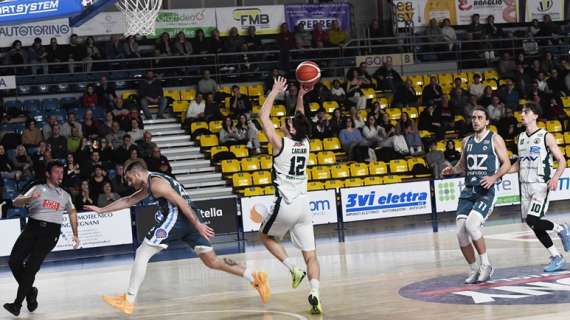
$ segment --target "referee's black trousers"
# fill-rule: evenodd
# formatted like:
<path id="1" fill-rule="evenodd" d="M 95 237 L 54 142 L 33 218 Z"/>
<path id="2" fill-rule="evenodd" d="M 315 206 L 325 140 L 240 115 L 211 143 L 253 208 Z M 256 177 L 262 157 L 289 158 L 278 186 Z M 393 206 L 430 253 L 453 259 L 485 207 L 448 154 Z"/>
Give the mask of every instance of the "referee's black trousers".
<path id="1" fill-rule="evenodd" d="M 47 255 L 56 245 L 59 239 L 61 229 L 61 225 L 32 219 L 29 219 L 27 224 L 15 243 L 9 259 L 9 265 L 13 274 L 19 285 L 16 299 L 13 303 L 21 305 L 26 296 L 33 286 L 37 272 L 39 271 L 42 263 Z"/>

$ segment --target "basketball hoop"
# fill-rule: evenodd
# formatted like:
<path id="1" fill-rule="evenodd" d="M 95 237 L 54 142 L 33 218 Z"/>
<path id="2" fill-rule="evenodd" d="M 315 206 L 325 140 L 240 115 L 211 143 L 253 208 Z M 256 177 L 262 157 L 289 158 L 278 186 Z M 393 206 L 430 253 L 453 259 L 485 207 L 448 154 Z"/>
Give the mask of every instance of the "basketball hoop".
<path id="1" fill-rule="evenodd" d="M 162 6 L 162 0 L 119 0 L 116 5 L 124 15 L 126 19 L 127 30 L 125 34 L 126 36 L 135 35 L 154 35 L 155 29 L 156 19 Z"/>

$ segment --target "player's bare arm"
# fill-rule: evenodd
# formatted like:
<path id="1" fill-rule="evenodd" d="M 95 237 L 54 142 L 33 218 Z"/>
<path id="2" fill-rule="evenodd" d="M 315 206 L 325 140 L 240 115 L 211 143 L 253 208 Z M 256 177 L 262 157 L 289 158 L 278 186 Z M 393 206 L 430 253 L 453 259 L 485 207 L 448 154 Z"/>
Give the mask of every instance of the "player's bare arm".
<path id="1" fill-rule="evenodd" d="M 558 162 L 558 167 L 555 172 L 551 179 L 547 182 L 548 184 L 548 188 L 553 191 L 557 189 L 559 179 L 564 172 L 566 167 L 566 162 L 565 158 L 558 145 L 553 135 L 549 133 L 546 136 L 546 145 L 549 149 L 552 154 L 554 159 Z"/>
<path id="2" fill-rule="evenodd" d="M 481 186 L 486 189 L 489 189 L 495 185 L 496 181 L 509 172 L 511 166 L 510 161 L 508 157 L 508 153 L 504 139 L 495 133 L 493 136 L 493 144 L 495 152 L 498 158 L 501 165 L 499 169 L 494 175 L 490 176 L 483 177 L 481 180 Z"/>
<path id="3" fill-rule="evenodd" d="M 514 163 L 511 164 L 511 168 L 509 169 L 508 173 L 515 173 L 519 172 L 520 168 L 520 159 L 516 159 Z M 517 138 L 516 137 L 515 141 L 518 141 L 518 135 Z"/>
<path id="4" fill-rule="evenodd" d="M 462 144 L 462 149 L 461 153 L 460 158 L 456 164 L 455 166 L 449 166 L 443 169 L 442 171 L 442 175 L 446 176 L 463 173 L 465 169 L 465 157 L 464 153 L 466 142 L 467 144 L 468 137 L 467 137 L 463 139 Z"/>
<path id="5" fill-rule="evenodd" d="M 77 210 L 72 208 L 69 212 L 69 217 L 71 228 L 72 228 L 73 238 L 74 249 L 75 249 L 79 248 L 80 244 L 80 243 L 78 235 L 78 223 Z"/>
<path id="6" fill-rule="evenodd" d="M 119 210 L 129 208 L 135 205 L 146 198 L 149 195 L 145 188 L 138 190 L 129 196 L 121 198 L 106 206 L 102 208 L 96 206 L 90 205 L 84 206 L 84 209 L 95 212 L 100 213 L 110 212 Z"/>
<path id="7" fill-rule="evenodd" d="M 306 93 L 310 92 L 313 88 L 314 87 L 306 87 L 303 85 L 301 85 L 299 89 L 297 101 L 296 106 L 296 113 L 298 113 L 305 114 L 304 101 L 304 97 Z"/>
<path id="8" fill-rule="evenodd" d="M 276 154 L 281 150 L 282 146 L 282 139 L 277 133 L 274 127 L 270 117 L 274 102 L 277 95 L 283 92 L 287 89 L 287 80 L 280 76 L 275 82 L 272 89 L 268 95 L 260 111 L 259 116 L 262 126 L 263 130 L 269 141 L 273 147 L 273 153 Z"/>

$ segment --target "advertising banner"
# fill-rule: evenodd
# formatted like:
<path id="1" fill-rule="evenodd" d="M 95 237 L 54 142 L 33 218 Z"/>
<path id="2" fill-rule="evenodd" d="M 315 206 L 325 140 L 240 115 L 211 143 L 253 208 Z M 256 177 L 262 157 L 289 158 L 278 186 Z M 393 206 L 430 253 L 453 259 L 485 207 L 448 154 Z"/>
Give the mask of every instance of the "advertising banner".
<path id="1" fill-rule="evenodd" d="M 405 65 L 414 64 L 414 57 L 413 53 L 395 53 L 393 54 L 377 55 L 357 56 L 355 60 L 356 60 L 356 64 L 357 68 L 362 62 L 366 63 L 367 67 L 373 68 L 382 66 L 384 62 L 391 61 L 393 65 L 397 66 L 401 65 Z"/>
<path id="2" fill-rule="evenodd" d="M 436 208 L 437 212 L 446 212 L 455 211 L 457 208 L 459 198 L 461 191 L 464 187 L 465 178 L 449 178 L 451 179 L 435 180 L 434 182 L 435 192 Z M 497 193 L 496 206 L 503 206 L 516 204 L 520 204 L 520 192 L 518 174 L 506 174 L 497 186 Z"/>
<path id="3" fill-rule="evenodd" d="M 73 28 L 73 32 L 79 36 L 91 36 L 108 35 L 119 34 L 121 35 L 125 33 L 127 29 L 126 25 L 125 16 L 120 12 L 102 12 L 97 15 L 83 24 L 79 27 Z"/>
<path id="4" fill-rule="evenodd" d="M 73 16 L 80 13 L 83 9 L 82 0 L 6 0 L 1 2 L 0 3 L 0 25 L 15 24 L 24 22 L 48 20 L 63 17 Z"/>
<path id="5" fill-rule="evenodd" d="M 166 10 L 161 10 L 156 20 L 156 26 L 155 37 L 159 37 L 161 33 L 168 32 L 172 38 L 180 31 L 184 32 L 187 37 L 194 38 L 196 29 L 202 29 L 207 37 L 209 37 L 214 29 L 216 29 L 216 9 L 212 8 L 202 8 L 200 9 L 188 9 Z"/>
<path id="6" fill-rule="evenodd" d="M 238 232 L 237 219 L 237 199 L 232 197 L 233 198 L 229 198 L 210 200 L 205 200 L 195 201 L 196 206 L 201 209 L 199 213 L 203 222 L 212 227 L 217 234 L 233 233 Z"/>
<path id="7" fill-rule="evenodd" d="M 333 21 L 338 21 L 341 30 L 346 31 L 350 31 L 351 25 L 351 5 L 347 3 L 330 3 L 326 4 L 303 4 L 285 5 L 285 13 L 286 21 L 291 32 L 295 32 L 295 27 L 299 24 L 303 24 L 306 30 L 312 30 L 314 25 L 321 24 L 324 30 L 328 30 L 332 24 Z"/>
<path id="8" fill-rule="evenodd" d="M 322 190 L 320 191 L 308 192 L 309 204 L 309 209 L 312 213 L 314 225 L 333 223 L 337 223 L 337 216 L 335 192 L 334 190 Z M 257 205 L 264 205 L 269 211 L 275 198 L 274 196 L 257 196 L 255 197 L 245 197 L 241 198 L 241 213 L 244 231 L 247 232 L 258 231 L 260 227 L 260 222 L 255 222 L 256 219 L 251 217 L 251 209 Z"/>
<path id="9" fill-rule="evenodd" d="M 228 7 L 216 8 L 216 20 L 219 31 L 222 36 L 227 36 L 231 27 L 237 27 L 240 35 L 245 35 L 249 27 L 252 26 L 256 27 L 256 33 L 260 35 L 275 34 L 279 33 L 281 24 L 285 22 L 284 9 L 283 5 L 269 5 L 267 6 L 243 7 Z"/>
<path id="10" fill-rule="evenodd" d="M 567 168 L 562 175 L 559 180 L 558 187 L 555 191 L 550 191 L 549 196 L 550 201 L 566 200 L 570 199 L 570 169 L 568 168 Z"/>
<path id="11" fill-rule="evenodd" d="M 543 15 L 550 15 L 553 21 L 563 21 L 565 16 L 564 5 L 564 1 L 560 0 L 526 0 L 525 17 L 525 22 L 530 22 L 535 19 L 542 21 Z"/>
<path id="12" fill-rule="evenodd" d="M 393 2 L 397 20 L 398 24 L 398 28 L 403 28 L 411 25 L 412 22 L 414 26 L 419 24 L 418 15 L 419 12 L 418 7 L 418 0 L 395 0 Z"/>
<path id="13" fill-rule="evenodd" d="M 132 235 L 130 209 L 124 209 L 117 211 L 108 213 L 98 214 L 94 212 L 82 212 L 78 213 L 78 228 L 79 238 L 81 242 L 81 248 L 90 248 L 129 244 L 133 243 Z M 73 248 L 72 235 L 73 235 L 68 215 L 63 215 L 63 219 L 61 235 L 54 251 L 70 250 Z"/>
<path id="14" fill-rule="evenodd" d="M 449 18 L 452 25 L 466 25 L 470 24 L 472 15 L 479 14 L 481 23 L 484 24 L 489 15 L 493 15 L 496 23 L 514 23 L 519 21 L 517 9 L 519 0 L 419 0 L 416 25 L 427 25 L 432 18 L 436 18 L 439 22 L 445 18 Z"/>
<path id="15" fill-rule="evenodd" d="M 0 222 L 0 235 L 2 235 L 2 241 L 0 241 L 0 257 L 9 256 L 11 252 L 13 246 L 15 242 L 20 234 L 21 230 L 20 225 L 20 219 L 2 219 Z"/>
<path id="16" fill-rule="evenodd" d="M 343 218 L 345 222 L 414 215 L 431 213 L 431 206 L 430 185 L 429 181 L 415 182 L 352 188 L 345 188 L 341 189 L 341 202 Z"/>
<path id="17" fill-rule="evenodd" d="M 57 19 L 55 20 L 33 22 L 20 24 L 0 25 L 0 47 L 10 47 L 15 40 L 20 40 L 23 46 L 30 46 L 36 37 L 42 39 L 42 44 L 47 45 L 52 37 L 56 37 L 59 44 L 69 44 L 69 38 L 72 33 L 72 28 L 69 26 L 68 19 Z"/>
<path id="18" fill-rule="evenodd" d="M 16 89 L 16 77 L 14 76 L 0 76 L 0 90 L 5 90 Z"/>

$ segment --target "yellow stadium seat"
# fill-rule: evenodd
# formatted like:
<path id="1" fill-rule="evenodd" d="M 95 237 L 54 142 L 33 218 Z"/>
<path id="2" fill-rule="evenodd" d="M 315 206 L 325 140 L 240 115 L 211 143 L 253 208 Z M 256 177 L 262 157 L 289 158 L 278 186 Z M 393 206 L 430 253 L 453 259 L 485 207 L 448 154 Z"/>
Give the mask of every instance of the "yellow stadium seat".
<path id="1" fill-rule="evenodd" d="M 421 138 L 426 138 L 432 136 L 432 133 L 426 130 L 421 130 L 420 129 L 419 134 Z"/>
<path id="2" fill-rule="evenodd" d="M 390 120 L 399 120 L 401 117 L 401 109 L 397 108 L 386 108 L 385 110 L 387 113 Z"/>
<path id="3" fill-rule="evenodd" d="M 454 79 L 452 74 L 448 73 L 443 73 L 438 75 L 439 83 L 441 87 L 447 86 L 451 86 L 453 83 Z"/>
<path id="4" fill-rule="evenodd" d="M 496 70 L 491 69 L 483 72 L 483 75 L 484 79 L 488 80 L 489 79 L 495 79 L 495 80 L 499 79 L 499 76 Z"/>
<path id="5" fill-rule="evenodd" d="M 383 179 L 383 183 L 385 184 L 398 183 L 402 181 L 402 178 L 400 176 L 390 175 L 388 176 L 384 176 Z"/>
<path id="6" fill-rule="evenodd" d="M 408 114 L 411 119 L 415 119 L 419 118 L 419 113 L 417 108 L 413 107 L 406 107 L 402 109 L 402 111 L 408 113 Z"/>
<path id="7" fill-rule="evenodd" d="M 328 167 L 324 167 L 318 166 L 317 167 L 313 167 L 311 170 L 311 175 L 313 180 L 327 180 L 331 178 L 331 176 L 330 171 Z"/>
<path id="8" fill-rule="evenodd" d="M 362 94 L 362 96 L 366 97 L 368 99 L 372 99 L 376 98 L 376 93 L 374 89 L 372 88 L 363 88 L 362 90 L 361 88 Z"/>
<path id="9" fill-rule="evenodd" d="M 316 181 L 309 181 L 307 185 L 307 190 L 309 191 L 322 190 L 324 189 L 324 185 L 322 182 Z"/>
<path id="10" fill-rule="evenodd" d="M 543 121 L 538 121 L 537 124 L 538 127 L 544 129 L 546 129 L 546 123 Z"/>
<path id="11" fill-rule="evenodd" d="M 192 122 L 190 127 L 192 133 L 199 129 L 208 129 L 209 131 L 209 126 L 207 122 L 200 121 L 198 122 Z"/>
<path id="12" fill-rule="evenodd" d="M 264 189 L 261 187 L 248 187 L 243 190 L 243 194 L 245 197 L 260 196 L 265 194 Z"/>
<path id="13" fill-rule="evenodd" d="M 271 184 L 272 182 L 272 176 L 270 172 L 271 171 L 255 171 L 257 172 L 253 172 L 252 176 L 253 184 L 256 185 L 264 185 Z"/>
<path id="14" fill-rule="evenodd" d="M 372 176 L 370 177 L 365 177 L 364 180 L 364 185 L 368 186 L 373 185 L 379 185 L 383 183 L 383 181 L 382 177 L 376 176 Z"/>
<path id="15" fill-rule="evenodd" d="M 259 84 L 257 85 L 248 86 L 247 88 L 248 94 L 250 96 L 260 96 L 264 95 L 264 88 L 262 84 Z"/>
<path id="16" fill-rule="evenodd" d="M 330 151 L 322 151 L 324 152 L 319 152 L 317 156 L 319 166 L 320 165 L 331 165 L 336 163 L 336 158 L 334 153 Z"/>
<path id="17" fill-rule="evenodd" d="M 214 133 L 218 133 L 221 131 L 222 125 L 222 121 L 220 120 L 213 120 L 215 121 L 210 121 L 208 125 L 209 127 L 210 132 Z"/>
<path id="18" fill-rule="evenodd" d="M 424 158 L 418 157 L 415 157 L 408 159 L 407 164 L 408 162 L 408 167 L 410 170 L 412 169 L 414 165 L 419 164 L 423 165 L 427 167 L 427 164 Z"/>
<path id="19" fill-rule="evenodd" d="M 514 114 L 515 119 L 519 122 L 522 122 L 522 115 L 520 111 L 515 111 Z"/>
<path id="20" fill-rule="evenodd" d="M 564 132 L 564 138 L 565 144 L 570 144 L 570 132 L 566 131 L 568 132 Z"/>
<path id="21" fill-rule="evenodd" d="M 495 133 L 498 133 L 497 129 L 495 125 L 489 125 L 489 130 Z"/>
<path id="22" fill-rule="evenodd" d="M 343 164 L 339 164 L 332 167 L 331 168 L 331 177 L 334 179 L 341 179 L 350 177 L 350 173 L 349 168 L 347 165 Z"/>
<path id="23" fill-rule="evenodd" d="M 371 175 L 384 175 L 388 173 L 388 169 L 386 163 L 381 161 L 377 161 L 375 162 L 370 162 L 368 166 L 369 166 L 369 171 Z"/>
<path id="24" fill-rule="evenodd" d="M 176 89 L 164 89 L 163 92 L 164 97 L 169 97 L 176 101 L 181 100 L 181 95 L 180 90 Z"/>
<path id="25" fill-rule="evenodd" d="M 564 107 L 565 108 L 566 108 L 570 107 L 570 96 L 565 96 L 567 97 L 562 97 L 562 103 Z"/>
<path id="26" fill-rule="evenodd" d="M 462 151 L 462 146 L 463 148 L 462 144 L 462 142 L 463 144 L 462 139 L 455 139 L 454 142 L 454 146 L 456 150 L 460 152 Z"/>
<path id="27" fill-rule="evenodd" d="M 351 177 L 361 177 L 368 176 L 369 172 L 368 171 L 368 165 L 367 165 L 364 163 L 354 163 L 350 165 L 350 173 Z"/>
<path id="28" fill-rule="evenodd" d="M 309 108 L 311 112 L 315 112 L 319 110 L 320 108 L 320 107 L 319 103 L 315 102 L 311 102 L 309 105 Z"/>
<path id="29" fill-rule="evenodd" d="M 460 121 L 464 121 L 465 120 L 463 116 L 461 115 L 455 115 L 454 120 L 456 122 Z"/>
<path id="30" fill-rule="evenodd" d="M 267 137 L 263 131 L 259 131 L 257 136 L 260 143 L 266 143 L 268 142 L 268 138 Z"/>
<path id="31" fill-rule="evenodd" d="M 389 164 L 390 172 L 391 174 L 400 173 L 406 173 L 409 171 L 408 166 L 406 161 L 401 159 L 397 159 L 399 160 L 391 160 Z"/>
<path id="32" fill-rule="evenodd" d="M 377 100 L 379 103 L 381 108 L 384 109 L 388 107 L 389 107 L 390 102 L 389 101 L 386 97 L 381 97 Z"/>
<path id="33" fill-rule="evenodd" d="M 562 132 L 562 126 L 559 120 L 550 120 L 546 122 L 547 131 L 548 131 L 552 133 L 555 132 Z"/>
<path id="34" fill-rule="evenodd" d="M 307 166 L 313 166 L 317 165 L 318 161 L 316 153 L 310 153 L 309 155 L 309 159 L 307 163 Z"/>
<path id="35" fill-rule="evenodd" d="M 322 151 L 323 149 L 323 144 L 321 140 L 319 139 L 311 139 L 310 142 L 310 150 L 311 152 L 315 152 Z"/>
<path id="36" fill-rule="evenodd" d="M 361 109 L 363 110 L 359 110 L 358 113 L 359 117 L 363 120 L 367 119 L 367 117 L 368 111 L 365 109 Z"/>
<path id="37" fill-rule="evenodd" d="M 444 152 L 446 147 L 445 141 L 438 141 L 436 144 L 436 150 Z"/>
<path id="38" fill-rule="evenodd" d="M 248 173 L 242 172 L 238 172 L 240 173 L 234 173 L 232 176 L 232 183 L 235 188 L 239 188 L 251 186 L 252 182 L 251 175 Z"/>
<path id="39" fill-rule="evenodd" d="M 229 151 L 232 152 L 238 158 L 242 158 L 247 157 L 249 156 L 249 152 L 248 148 L 244 145 L 231 145 Z"/>
<path id="40" fill-rule="evenodd" d="M 286 107 L 283 105 L 274 105 L 271 111 L 271 116 L 274 117 L 281 117 L 286 116 L 287 112 L 286 111 Z"/>
<path id="41" fill-rule="evenodd" d="M 275 129 L 280 128 L 281 124 L 281 122 L 279 118 L 275 117 L 271 117 L 271 120 Z"/>
<path id="42" fill-rule="evenodd" d="M 250 158 L 245 158 L 241 159 L 241 167 L 243 171 L 255 171 L 260 170 L 260 166 L 259 159 L 254 157 L 248 157 Z"/>
<path id="43" fill-rule="evenodd" d="M 181 100 L 188 101 L 194 100 L 197 94 L 196 90 L 194 89 L 185 89 L 180 91 Z"/>
<path id="44" fill-rule="evenodd" d="M 345 183 L 345 187 L 359 187 L 364 185 L 363 180 L 360 178 L 349 178 L 351 179 L 347 179 L 343 182 Z"/>
<path id="45" fill-rule="evenodd" d="M 557 144 L 560 146 L 560 145 L 564 145 L 564 137 L 562 133 L 558 132 L 554 132 L 553 134 Z"/>
<path id="46" fill-rule="evenodd" d="M 122 92 L 121 96 L 123 100 L 127 100 L 130 96 L 135 95 L 137 95 L 137 91 L 135 90 L 126 90 Z"/>
<path id="47" fill-rule="evenodd" d="M 565 146 L 565 151 L 566 155 L 570 155 L 570 146 Z"/>
<path id="48" fill-rule="evenodd" d="M 269 186 L 267 186 L 263 187 L 264 191 L 264 194 L 267 195 L 275 195 L 275 187 L 271 185 Z"/>
<path id="49" fill-rule="evenodd" d="M 224 174 L 235 173 L 241 171 L 240 162 L 239 160 L 233 159 L 229 159 L 227 160 L 223 160 L 220 162 L 221 166 L 222 173 Z"/>
<path id="50" fill-rule="evenodd" d="M 333 81 L 329 79 L 323 79 L 325 80 L 321 80 L 321 83 L 326 87 L 329 89 L 333 88 L 332 87 L 332 83 Z"/>
<path id="51" fill-rule="evenodd" d="M 260 167 L 263 170 L 271 170 L 272 168 L 272 157 L 268 155 L 260 155 L 262 156 L 258 156 Z"/>
<path id="52" fill-rule="evenodd" d="M 216 135 L 211 134 L 209 135 L 202 135 L 199 137 L 200 145 L 201 147 L 206 148 L 207 148 L 219 145 L 219 143 L 218 136 Z"/>
<path id="53" fill-rule="evenodd" d="M 271 143 L 268 143 L 267 146 L 268 152 L 267 152 L 269 155 L 273 155 L 272 150 L 273 152 L 273 147 Z"/>
<path id="54" fill-rule="evenodd" d="M 421 96 L 423 92 L 423 86 L 418 85 L 414 85 L 414 89 L 416 96 Z"/>
<path id="55" fill-rule="evenodd" d="M 334 110 L 340 107 L 337 101 L 326 101 L 324 102 L 323 103 L 323 107 L 327 113 L 333 113 Z"/>
<path id="56" fill-rule="evenodd" d="M 570 159 L 568 159 L 567 162 L 567 167 L 570 167 Z"/>
<path id="57" fill-rule="evenodd" d="M 325 189 L 339 189 L 344 187 L 344 182 L 341 180 L 327 180 L 324 185 Z"/>
<path id="58" fill-rule="evenodd" d="M 243 95 L 248 95 L 248 87 L 246 86 L 239 86 L 240 93 Z"/>
<path id="59" fill-rule="evenodd" d="M 407 77 L 407 79 L 411 80 L 413 85 L 422 86 L 424 85 L 423 75 L 411 75 Z"/>
<path id="60" fill-rule="evenodd" d="M 228 147 L 224 146 L 215 146 L 210 148 L 210 157 L 212 157 L 216 154 L 220 152 L 225 152 L 229 151 Z"/>
<path id="61" fill-rule="evenodd" d="M 323 139 L 323 149 L 329 151 L 333 151 L 342 149 L 340 141 L 337 137 L 333 137 L 331 138 L 327 138 Z"/>
<path id="62" fill-rule="evenodd" d="M 186 101 L 174 101 L 172 104 L 173 112 L 177 113 L 182 112 L 184 112 L 185 113 L 189 107 L 189 103 Z"/>

